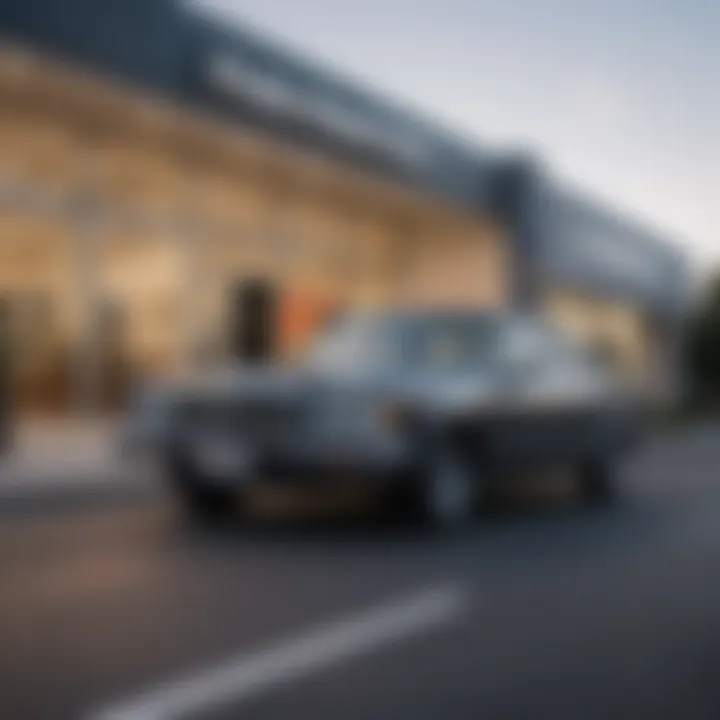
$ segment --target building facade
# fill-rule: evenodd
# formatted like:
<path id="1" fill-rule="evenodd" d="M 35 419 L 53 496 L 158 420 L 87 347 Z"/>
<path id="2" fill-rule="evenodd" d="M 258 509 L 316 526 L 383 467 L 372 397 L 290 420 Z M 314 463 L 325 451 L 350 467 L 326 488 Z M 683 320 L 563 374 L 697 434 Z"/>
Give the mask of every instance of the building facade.
<path id="1" fill-rule="evenodd" d="M 118 406 L 137 377 L 179 373 L 201 361 L 299 353 L 316 328 L 331 314 L 346 308 L 415 304 L 526 305 L 549 314 L 579 335 L 612 335 L 628 368 L 667 348 L 681 290 L 677 252 L 648 233 L 634 230 L 556 187 L 549 177 L 524 163 L 504 163 L 427 122 L 342 81 L 239 28 L 228 29 L 171 0 L 27 0 L 0 5 L 0 326 L 11 342 L 18 403 L 27 408 L 63 411 L 72 406 Z"/>
<path id="2" fill-rule="evenodd" d="M 516 299 L 539 311 L 582 341 L 592 346 L 635 379 L 668 390 L 677 380 L 679 346 L 690 278 L 686 258 L 668 239 L 550 179 L 539 166 L 531 162 L 510 160 L 496 170 L 495 215 L 504 218 L 515 238 Z"/>

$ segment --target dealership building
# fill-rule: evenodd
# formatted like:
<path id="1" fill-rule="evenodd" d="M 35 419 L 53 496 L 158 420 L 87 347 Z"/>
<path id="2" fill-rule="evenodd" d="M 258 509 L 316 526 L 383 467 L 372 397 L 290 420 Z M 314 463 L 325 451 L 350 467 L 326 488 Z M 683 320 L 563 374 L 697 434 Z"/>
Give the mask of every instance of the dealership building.
<path id="1" fill-rule="evenodd" d="M 64 411 L 73 406 L 112 407 L 123 401 L 129 384 L 139 377 L 172 375 L 212 359 L 293 356 L 329 315 L 349 308 L 428 304 L 518 306 L 544 314 L 580 338 L 603 348 L 625 371 L 662 387 L 671 371 L 686 280 L 683 257 L 668 241 L 555 182 L 543 165 L 521 157 L 506 157 L 474 144 L 239 27 L 230 27 L 174 0 L 10 0 L 0 5 L 0 330 L 11 357 L 18 403 L 29 410 Z"/>

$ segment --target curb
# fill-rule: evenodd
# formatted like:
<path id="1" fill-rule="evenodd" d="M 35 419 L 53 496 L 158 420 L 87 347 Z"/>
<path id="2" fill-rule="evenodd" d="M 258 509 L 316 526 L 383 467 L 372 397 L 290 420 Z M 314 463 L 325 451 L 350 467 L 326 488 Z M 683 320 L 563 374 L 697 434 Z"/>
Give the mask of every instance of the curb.
<path id="1" fill-rule="evenodd" d="M 89 482 L 77 476 L 69 477 L 56 476 L 51 482 L 32 481 L 25 485 L 13 483 L 4 487 L 0 478 L 0 520 L 24 517 L 29 515 L 61 512 L 106 506 L 122 505 L 153 497 L 160 494 L 161 488 L 144 478 L 130 478 L 119 474 L 103 478 L 101 482 Z"/>

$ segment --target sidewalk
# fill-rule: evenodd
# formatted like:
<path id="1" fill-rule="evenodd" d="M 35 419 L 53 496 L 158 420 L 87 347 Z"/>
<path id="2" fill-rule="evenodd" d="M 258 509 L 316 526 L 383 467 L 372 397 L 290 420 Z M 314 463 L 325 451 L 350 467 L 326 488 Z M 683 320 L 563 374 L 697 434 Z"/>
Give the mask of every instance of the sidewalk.
<path id="1" fill-rule="evenodd" d="M 84 494 L 93 495 L 109 491 L 114 492 L 141 486 L 143 479 L 135 468 L 124 462 L 117 451 L 118 423 L 112 419 L 89 419 L 25 420 L 18 423 L 13 439 L 11 452 L 0 460 L 0 503 Z"/>

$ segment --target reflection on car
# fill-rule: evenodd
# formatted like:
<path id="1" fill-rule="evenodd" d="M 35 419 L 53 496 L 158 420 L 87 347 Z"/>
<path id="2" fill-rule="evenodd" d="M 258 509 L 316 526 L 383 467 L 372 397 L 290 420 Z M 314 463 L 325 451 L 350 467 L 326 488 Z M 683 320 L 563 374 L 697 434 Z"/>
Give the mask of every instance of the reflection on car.
<path id="1" fill-rule="evenodd" d="M 396 505 L 437 526 L 456 526 L 469 520 L 490 489 L 513 470 L 564 465 L 574 468 L 582 497 L 594 501 L 605 500 L 613 493 L 616 463 L 633 447 L 640 425 L 639 405 L 620 380 L 582 348 L 539 320 L 515 314 L 469 310 L 418 310 L 351 314 L 326 329 L 303 360 L 292 365 L 233 367 L 206 372 L 178 386 L 146 391 L 138 399 L 128 420 L 128 437 L 144 445 L 160 462 L 173 490 L 191 513 L 212 517 L 236 508 L 249 490 L 257 485 L 285 482 L 301 484 L 340 483 L 352 478 L 372 486 Z"/>

